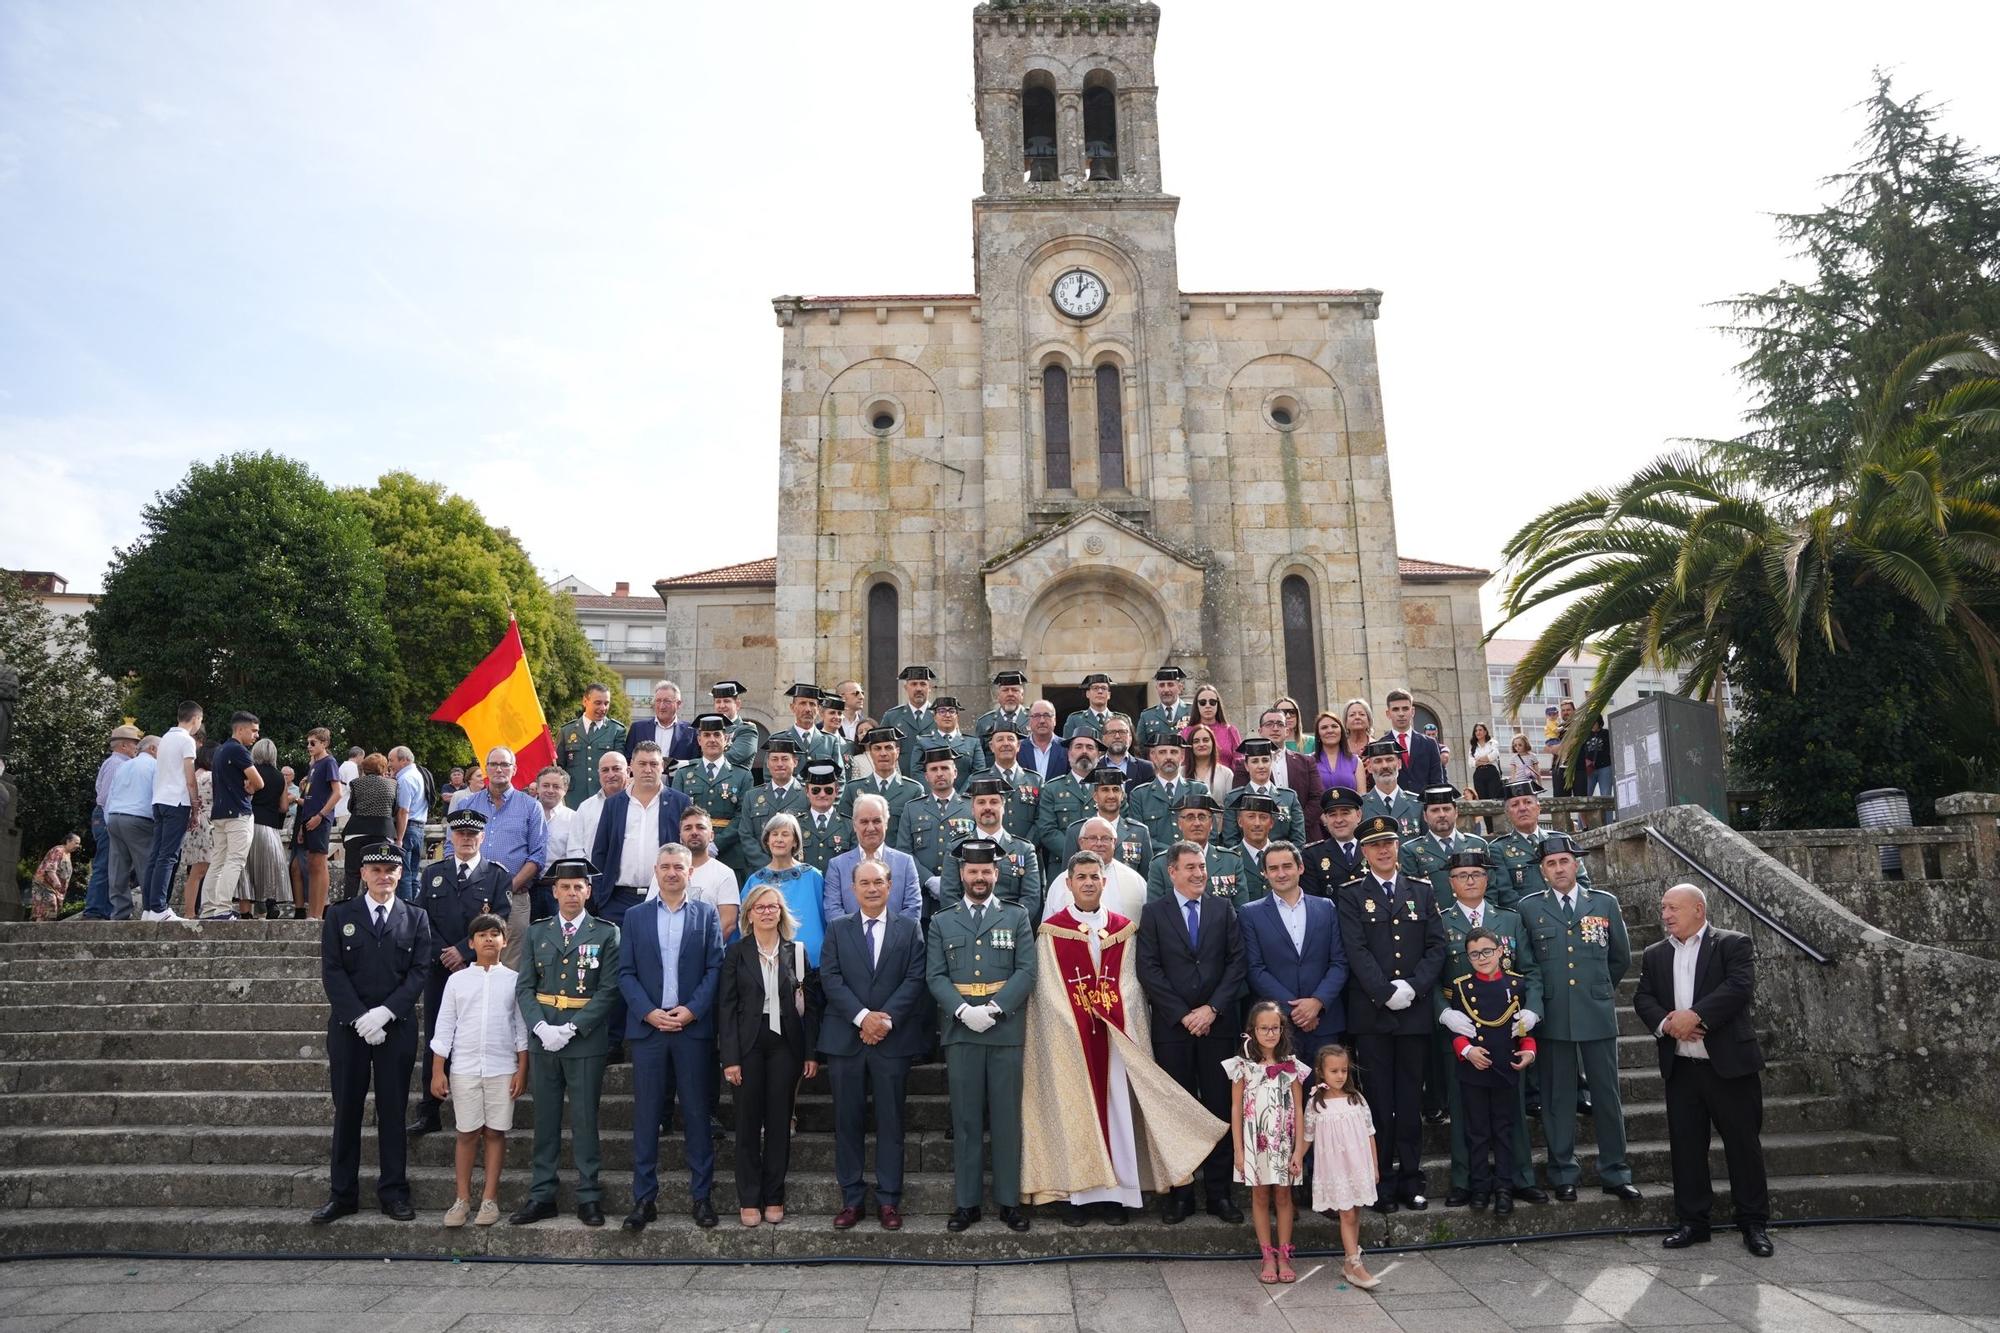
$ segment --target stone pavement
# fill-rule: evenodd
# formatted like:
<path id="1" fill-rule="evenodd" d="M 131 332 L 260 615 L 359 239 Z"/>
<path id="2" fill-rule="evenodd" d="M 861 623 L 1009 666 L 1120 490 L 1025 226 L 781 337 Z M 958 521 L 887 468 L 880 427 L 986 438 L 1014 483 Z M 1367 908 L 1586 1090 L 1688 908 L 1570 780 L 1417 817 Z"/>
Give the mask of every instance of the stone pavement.
<path id="1" fill-rule="evenodd" d="M 1726 1232 L 1691 1254 L 1667 1255 L 1653 1236 L 1374 1256 L 1384 1286 L 1372 1295 L 1348 1288 L 1325 1262 L 1302 1263 L 1298 1285 L 1262 1288 L 1251 1263 L 1236 1260 L 1080 1261 L 1013 1266 L 612 1266 L 345 1260 L 34 1260 L 0 1264 L 0 1333 L 115 1333 L 278 1328 L 284 1333 L 424 1333 L 494 1329 L 512 1333 L 722 1333 L 917 1333 L 927 1329 L 979 1333 L 1369 1333 L 1467 1333 L 1564 1325 L 1567 1329 L 1911 1330 L 2000 1330 L 2000 1232 L 1891 1225 L 1779 1230 L 1777 1257 L 1757 1262 Z"/>

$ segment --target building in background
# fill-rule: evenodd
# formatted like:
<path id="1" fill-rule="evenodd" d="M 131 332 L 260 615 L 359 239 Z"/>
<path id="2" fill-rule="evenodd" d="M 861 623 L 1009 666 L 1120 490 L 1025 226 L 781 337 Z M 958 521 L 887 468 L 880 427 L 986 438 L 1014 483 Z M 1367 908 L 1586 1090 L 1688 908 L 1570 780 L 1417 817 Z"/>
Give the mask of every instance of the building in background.
<path id="1" fill-rule="evenodd" d="M 604 682 L 609 686 L 623 689 L 633 702 L 634 717 L 651 716 L 651 693 L 656 682 L 668 675 L 666 644 L 667 613 L 656 596 L 632 596 L 629 583 L 620 581 L 608 595 L 571 574 L 549 584 L 550 590 L 570 594 L 580 625 L 596 656 L 616 673 L 617 679 Z"/>
<path id="2" fill-rule="evenodd" d="M 1538 691 L 1524 699 L 1512 717 L 1501 714 L 1511 674 L 1532 647 L 1533 639 L 1495 638 L 1484 645 L 1490 697 L 1489 725 L 1504 754 L 1510 749 L 1515 734 L 1527 734 L 1545 775 L 1550 765 L 1542 750 L 1547 708 L 1569 700 L 1581 708 L 1599 663 L 1598 655 L 1584 651 L 1568 656 L 1544 678 Z M 1622 707 L 1654 694 L 1679 692 L 1683 673 L 1644 665 L 1626 679 L 1603 712 L 1607 717 Z M 1723 700 L 1723 720 L 1725 728 L 1730 724 L 1729 696 L 1725 685 Z M 1463 745 L 1464 737 L 1452 737 L 1455 752 Z"/>
<path id="3" fill-rule="evenodd" d="M 69 591 L 67 579 L 53 571 L 9 570 L 0 572 L 0 576 L 13 578 L 37 597 L 44 607 L 55 614 L 67 618 L 81 617 L 96 604 L 99 595 Z"/>

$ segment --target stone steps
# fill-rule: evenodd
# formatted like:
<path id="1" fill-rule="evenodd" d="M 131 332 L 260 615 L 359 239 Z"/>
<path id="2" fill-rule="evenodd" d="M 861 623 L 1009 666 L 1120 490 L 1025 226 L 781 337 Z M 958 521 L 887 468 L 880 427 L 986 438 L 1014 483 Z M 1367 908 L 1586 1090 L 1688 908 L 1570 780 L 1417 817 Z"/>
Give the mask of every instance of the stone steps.
<path id="1" fill-rule="evenodd" d="M 612 1225 L 586 1229 L 569 1214 L 529 1227 L 442 1229 L 437 1212 L 425 1211 L 412 1223 L 396 1223 L 370 1210 L 327 1227 L 310 1226 L 303 1207 L 26 1208 L 0 1211 L 0 1251 L 15 1257 L 54 1251 L 96 1250 L 172 1254 L 265 1253 L 404 1255 L 456 1254 L 581 1260 L 682 1259 L 713 1261 L 855 1259 L 883 1261 L 934 1259 L 979 1262 L 1101 1254 L 1242 1255 L 1254 1248 L 1248 1225 L 1226 1225 L 1203 1215 L 1169 1228 L 1151 1214 L 1122 1228 L 1061 1226 L 1051 1210 L 1037 1210 L 1032 1231 L 1017 1236 L 990 1218 L 958 1236 L 946 1233 L 942 1213 L 909 1213 L 900 1233 L 883 1232 L 871 1219 L 847 1233 L 832 1230 L 825 1216 L 798 1211 L 783 1226 L 742 1229 L 729 1221 L 709 1232 L 699 1229 L 683 1214 L 667 1213 L 638 1237 L 625 1234 L 614 1224 L 629 1203 L 614 1186 L 607 1207 Z M 1462 1209 L 1363 1216 L 1363 1246 L 1374 1248 L 1499 1237 L 1668 1228 L 1674 1223 L 1666 1187 L 1653 1185 L 1639 1204 L 1624 1204 L 1587 1189 L 1577 1203 L 1522 1207 L 1506 1220 Z M 1772 1177 L 1770 1187 L 1776 1219 L 1910 1215 L 1917 1200 L 1931 1216 L 1990 1216 L 2000 1212 L 2000 1189 L 1992 1181 L 1909 1174 L 1858 1173 Z M 1330 1221 L 1308 1212 L 1300 1217 L 1300 1247 L 1316 1251 L 1338 1247 L 1337 1231 Z M 1717 1221 L 1726 1224 L 1729 1203 L 1726 1183 L 1717 1181 Z M 503 1196 L 509 1208 L 519 1200 L 517 1187 Z"/>

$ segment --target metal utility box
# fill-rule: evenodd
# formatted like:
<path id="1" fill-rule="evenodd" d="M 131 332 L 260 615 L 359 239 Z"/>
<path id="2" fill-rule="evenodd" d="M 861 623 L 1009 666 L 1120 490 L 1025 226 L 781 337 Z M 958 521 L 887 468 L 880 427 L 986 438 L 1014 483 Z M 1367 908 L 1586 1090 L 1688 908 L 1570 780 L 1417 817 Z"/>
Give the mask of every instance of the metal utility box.
<path id="1" fill-rule="evenodd" d="M 1606 720 L 1611 735 L 1618 819 L 1628 818 L 1682 804 L 1700 805 L 1719 819 L 1727 820 L 1724 744 L 1717 713 L 1710 703 L 1671 694 L 1656 694 L 1618 710 Z"/>

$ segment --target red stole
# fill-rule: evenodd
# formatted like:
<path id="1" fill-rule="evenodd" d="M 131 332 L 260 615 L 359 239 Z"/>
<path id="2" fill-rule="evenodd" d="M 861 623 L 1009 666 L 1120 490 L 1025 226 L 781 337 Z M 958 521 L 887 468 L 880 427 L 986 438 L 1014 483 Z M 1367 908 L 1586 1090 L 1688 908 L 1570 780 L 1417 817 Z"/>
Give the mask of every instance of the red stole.
<path id="1" fill-rule="evenodd" d="M 1101 970 L 1093 968 L 1089 943 L 1077 918 L 1066 908 L 1046 921 L 1055 960 L 1078 1034 L 1091 1083 L 1100 1128 L 1109 1149 L 1108 1115 L 1109 1037 L 1102 1024 L 1107 1020 L 1124 1030 L 1125 1017 L 1119 979 L 1131 921 L 1115 912 L 1106 911 L 1105 937 L 1101 947 Z"/>

